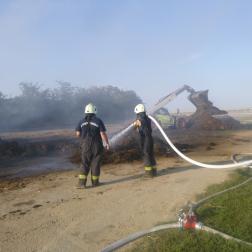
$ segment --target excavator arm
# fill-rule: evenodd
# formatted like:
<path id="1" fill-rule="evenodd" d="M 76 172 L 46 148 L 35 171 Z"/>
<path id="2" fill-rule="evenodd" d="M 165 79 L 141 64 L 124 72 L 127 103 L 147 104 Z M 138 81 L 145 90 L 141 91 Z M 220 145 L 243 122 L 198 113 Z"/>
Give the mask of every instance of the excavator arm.
<path id="1" fill-rule="evenodd" d="M 188 100 L 192 102 L 197 108 L 200 106 L 202 106 L 208 102 L 208 90 L 201 91 L 197 92 L 195 92 L 195 90 L 187 85 L 182 86 L 182 87 L 168 95 L 160 99 L 158 103 L 153 107 L 146 112 L 147 116 L 148 115 L 154 114 L 155 111 L 161 108 L 178 96 L 181 93 L 186 90 L 191 93 L 188 97 Z"/>

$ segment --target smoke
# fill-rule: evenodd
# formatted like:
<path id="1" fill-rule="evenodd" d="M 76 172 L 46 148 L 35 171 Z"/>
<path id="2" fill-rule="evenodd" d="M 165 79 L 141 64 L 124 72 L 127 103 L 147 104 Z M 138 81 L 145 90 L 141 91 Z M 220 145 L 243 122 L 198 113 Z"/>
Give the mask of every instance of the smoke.
<path id="1" fill-rule="evenodd" d="M 84 116 L 84 109 L 87 104 L 92 103 L 96 105 L 98 111 L 97 116 L 98 118 L 102 119 L 105 124 L 120 123 L 132 118 L 134 115 L 134 108 L 137 104 L 142 103 L 142 100 L 138 97 L 134 91 L 124 91 L 112 86 L 100 87 L 93 86 L 88 88 L 72 87 L 70 83 L 60 81 L 58 89 L 50 90 L 51 89 L 42 90 L 41 85 L 26 82 L 19 84 L 22 94 L 13 98 L 5 99 L 5 97 L 1 95 L 0 102 L 0 115 L 1 119 L 0 124 L 0 131 L 19 131 L 35 129 L 48 129 L 72 127 L 74 128 L 77 124 Z"/>

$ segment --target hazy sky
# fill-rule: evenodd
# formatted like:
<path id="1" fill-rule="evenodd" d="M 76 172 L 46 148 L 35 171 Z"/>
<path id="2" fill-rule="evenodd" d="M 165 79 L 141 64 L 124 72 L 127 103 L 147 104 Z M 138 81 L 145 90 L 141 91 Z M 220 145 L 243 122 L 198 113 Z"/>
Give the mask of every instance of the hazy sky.
<path id="1" fill-rule="evenodd" d="M 87 88 L 92 85 L 101 86 L 113 85 L 125 90 L 134 90 L 143 100 L 148 108 L 152 107 L 158 100 L 186 84 L 198 91 L 209 89 L 209 98 L 218 108 L 252 107 L 252 0 L 186 0 L 182 1 L 154 0 L 43 0 L 0 0 L 0 91 L 7 95 L 20 95 L 19 83 L 25 81 L 44 85 L 42 89 L 58 87 L 56 81 L 71 82 L 72 86 L 78 86 Z M 194 106 L 186 99 L 187 95 L 186 91 L 166 106 L 171 110 L 178 109 L 194 109 Z"/>

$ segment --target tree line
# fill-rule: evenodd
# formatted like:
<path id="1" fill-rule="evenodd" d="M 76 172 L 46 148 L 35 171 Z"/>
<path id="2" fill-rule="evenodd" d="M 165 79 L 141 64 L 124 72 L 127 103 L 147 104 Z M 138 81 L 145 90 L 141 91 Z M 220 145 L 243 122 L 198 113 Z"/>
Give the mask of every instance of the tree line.
<path id="1" fill-rule="evenodd" d="M 47 89 L 43 90 L 41 84 L 24 82 L 18 84 L 22 94 L 13 98 L 9 98 L 0 91 L 0 130 L 17 129 L 17 130 L 38 127 L 52 126 L 53 125 L 59 127 L 71 125 L 77 125 L 78 121 L 84 116 L 84 109 L 87 104 L 92 103 L 96 105 L 98 112 L 97 116 L 102 119 L 106 123 L 117 123 L 128 119 L 134 117 L 134 107 L 138 104 L 143 102 L 134 91 L 123 91 L 117 87 L 109 86 L 100 87 L 92 86 L 88 88 L 74 87 L 68 82 L 58 81 L 58 88 L 52 89 Z"/>

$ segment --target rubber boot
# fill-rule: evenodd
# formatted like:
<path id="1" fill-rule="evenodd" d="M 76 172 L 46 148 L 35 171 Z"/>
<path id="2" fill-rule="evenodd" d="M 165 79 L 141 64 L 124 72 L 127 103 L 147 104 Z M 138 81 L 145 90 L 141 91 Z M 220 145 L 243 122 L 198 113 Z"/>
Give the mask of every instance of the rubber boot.
<path id="1" fill-rule="evenodd" d="M 99 180 L 95 180 L 91 179 L 92 185 L 94 187 L 95 187 L 99 186 L 100 182 L 99 184 Z"/>
<path id="2" fill-rule="evenodd" d="M 86 185 L 87 179 L 79 179 L 78 183 L 75 187 L 75 189 L 85 189 L 86 187 Z"/>
<path id="3" fill-rule="evenodd" d="M 142 176 L 142 178 L 145 178 L 143 179 L 148 178 L 153 178 L 152 170 L 145 170 L 145 172 Z"/>
<path id="4" fill-rule="evenodd" d="M 152 174 L 153 176 L 157 176 L 157 168 L 152 168 Z"/>

